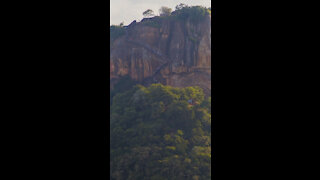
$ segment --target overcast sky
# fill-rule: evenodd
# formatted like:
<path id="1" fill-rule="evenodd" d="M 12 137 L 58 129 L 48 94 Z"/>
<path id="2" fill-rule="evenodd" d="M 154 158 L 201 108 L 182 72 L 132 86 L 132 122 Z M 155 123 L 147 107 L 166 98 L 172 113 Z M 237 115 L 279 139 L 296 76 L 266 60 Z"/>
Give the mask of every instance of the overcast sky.
<path id="1" fill-rule="evenodd" d="M 199 5 L 207 7 L 211 7 L 211 0 L 110 0 L 111 15 L 110 18 L 110 24 L 119 24 L 123 21 L 125 25 L 131 24 L 130 23 L 135 20 L 140 21 L 143 17 L 142 13 L 146 10 L 148 9 L 152 9 L 157 16 L 158 14 L 158 10 L 159 10 L 161 6 L 166 6 L 172 8 L 172 10 L 174 10 L 176 5 L 183 3 L 191 6 L 192 5 Z"/>

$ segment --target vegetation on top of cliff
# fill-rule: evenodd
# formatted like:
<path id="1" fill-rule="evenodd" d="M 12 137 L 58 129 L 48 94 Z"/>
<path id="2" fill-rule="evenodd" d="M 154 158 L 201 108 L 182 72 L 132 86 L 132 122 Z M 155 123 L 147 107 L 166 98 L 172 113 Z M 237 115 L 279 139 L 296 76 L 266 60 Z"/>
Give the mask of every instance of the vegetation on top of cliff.
<path id="1" fill-rule="evenodd" d="M 193 23 L 197 23 L 202 21 L 206 18 L 205 17 L 211 14 L 211 8 L 207 8 L 202 6 L 188 6 L 184 4 L 179 4 L 178 6 L 177 4 L 175 11 L 172 12 L 171 8 L 166 7 L 164 6 L 159 9 L 159 12 L 160 16 L 154 16 L 154 14 L 153 10 L 149 9 L 143 12 L 143 16 L 145 17 L 141 22 L 141 24 L 152 27 L 156 28 L 160 28 L 163 20 L 168 19 L 172 20 L 185 21 L 189 21 Z M 119 25 L 114 25 L 110 26 L 110 39 L 112 43 L 115 39 L 116 39 L 124 35 L 125 35 L 126 29 L 124 25 L 122 24 Z"/>
<path id="2" fill-rule="evenodd" d="M 194 23 L 202 21 L 207 16 L 211 14 L 211 8 L 207 8 L 202 6 L 188 6 L 184 4 L 179 4 L 178 6 L 177 4 L 175 11 L 172 12 L 171 8 L 165 7 L 161 7 L 159 11 L 160 16 L 156 16 L 155 18 L 159 17 L 163 19 L 171 19 L 182 20 L 184 21 L 189 20 Z M 153 13 L 153 11 L 149 9 L 142 14 L 146 15 L 149 11 Z M 149 14 L 148 14 L 149 15 L 148 17 L 152 16 Z M 150 24 L 148 20 L 147 22 Z"/>
<path id="3" fill-rule="evenodd" d="M 153 180 L 178 179 L 190 180 L 199 179 L 211 179 L 211 100 L 205 98 L 202 89 L 198 87 L 176 88 L 159 84 L 154 84 L 148 87 L 138 85 L 124 92 L 118 94 L 114 97 L 110 112 L 110 164 L 111 180 L 125 180 L 130 179 Z"/>
<path id="4" fill-rule="evenodd" d="M 119 24 L 121 25 L 114 25 L 110 26 L 110 40 L 113 41 L 118 38 L 124 35 L 125 35 L 125 26 L 124 28 L 123 23 Z"/>
<path id="5" fill-rule="evenodd" d="M 143 15 L 147 18 L 141 21 L 145 25 L 157 28 L 161 28 L 161 20 L 167 19 L 185 21 L 189 20 L 190 22 L 195 23 L 200 22 L 205 19 L 205 17 L 211 14 L 211 8 L 208 8 L 200 6 L 189 6 L 182 4 L 176 6 L 176 10 L 172 12 L 171 8 L 165 7 L 161 7 L 159 11 L 160 16 L 156 16 L 152 18 L 149 18 L 153 15 L 153 11 L 149 9 L 144 12 Z"/>
<path id="6" fill-rule="evenodd" d="M 154 14 L 153 10 L 149 9 L 147 9 L 147 10 L 143 12 L 143 16 L 146 17 L 150 17 L 154 16 Z"/>
<path id="7" fill-rule="evenodd" d="M 176 10 L 172 13 L 172 16 L 174 16 L 181 20 L 187 20 L 187 19 L 194 23 L 197 22 L 204 20 L 204 18 L 210 14 L 211 14 L 211 7 L 210 9 L 205 7 L 199 6 L 188 6 L 183 4 L 179 4 L 181 5 L 176 6 Z"/>
<path id="8" fill-rule="evenodd" d="M 170 16 L 172 12 L 172 9 L 164 6 L 160 8 L 159 11 L 159 15 L 163 17 L 164 16 Z"/>

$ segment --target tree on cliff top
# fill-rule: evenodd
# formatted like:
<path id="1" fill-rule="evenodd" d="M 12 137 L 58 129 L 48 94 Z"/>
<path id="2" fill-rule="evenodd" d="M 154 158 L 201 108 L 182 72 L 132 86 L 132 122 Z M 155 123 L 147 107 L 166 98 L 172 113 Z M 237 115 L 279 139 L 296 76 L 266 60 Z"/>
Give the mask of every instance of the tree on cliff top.
<path id="1" fill-rule="evenodd" d="M 179 19 L 184 20 L 188 19 L 193 22 L 198 22 L 204 19 L 204 17 L 210 14 L 210 9 L 200 6 L 186 6 L 182 4 L 180 4 L 180 5 L 176 7 L 176 9 L 172 14 L 178 17 Z"/>
<path id="2" fill-rule="evenodd" d="M 153 10 L 149 9 L 143 12 L 143 14 L 144 17 L 150 17 L 154 16 L 154 14 Z"/>
<path id="3" fill-rule="evenodd" d="M 170 16 L 172 11 L 172 9 L 164 6 L 160 8 L 159 11 L 160 16 Z"/>
<path id="4" fill-rule="evenodd" d="M 182 3 L 181 3 L 175 7 L 177 9 L 175 10 L 180 10 L 184 8 L 188 7 L 188 6 Z"/>

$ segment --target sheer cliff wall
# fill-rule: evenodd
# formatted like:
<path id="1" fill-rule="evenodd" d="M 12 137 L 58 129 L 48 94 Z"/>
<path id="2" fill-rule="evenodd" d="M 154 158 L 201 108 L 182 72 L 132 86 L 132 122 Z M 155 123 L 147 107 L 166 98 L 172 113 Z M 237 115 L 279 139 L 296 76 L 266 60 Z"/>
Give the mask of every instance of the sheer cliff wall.
<path id="1" fill-rule="evenodd" d="M 170 18 L 160 18 L 160 17 L 145 19 L 139 23 L 133 22 L 129 26 L 125 27 L 124 34 L 111 42 L 110 43 L 110 83 L 111 87 L 120 78 L 124 76 L 129 76 L 133 79 L 145 85 L 153 83 L 159 83 L 176 87 L 199 86 L 203 88 L 206 94 L 210 94 L 211 88 L 211 16 L 206 16 L 202 21 L 196 22 L 191 22 L 187 20 L 183 21 Z"/>

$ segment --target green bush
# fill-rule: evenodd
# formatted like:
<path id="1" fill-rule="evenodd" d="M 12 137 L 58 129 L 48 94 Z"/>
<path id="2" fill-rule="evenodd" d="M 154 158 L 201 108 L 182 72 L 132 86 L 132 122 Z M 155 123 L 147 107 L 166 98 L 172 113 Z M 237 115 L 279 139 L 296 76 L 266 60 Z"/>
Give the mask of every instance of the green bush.
<path id="1" fill-rule="evenodd" d="M 110 103 L 112 103 L 112 100 L 114 96 L 118 93 L 122 93 L 128 90 L 129 89 L 130 89 L 135 85 L 136 85 L 137 82 L 133 80 L 128 76 L 123 76 L 125 77 L 121 77 L 118 82 L 114 85 L 114 87 L 110 92 Z"/>
<path id="2" fill-rule="evenodd" d="M 205 16 L 209 15 L 210 14 L 210 10 L 204 7 L 200 6 L 194 6 L 188 7 L 190 6 L 184 6 L 184 7 L 177 9 L 173 14 L 179 18 L 181 20 L 191 19 L 189 20 L 192 22 L 198 22 L 203 20 Z"/>

